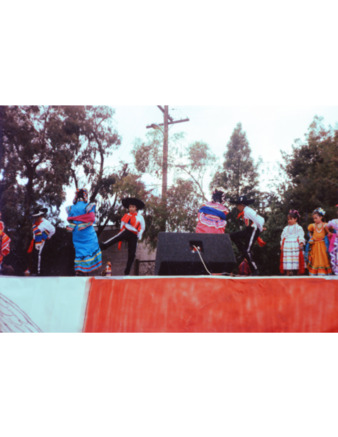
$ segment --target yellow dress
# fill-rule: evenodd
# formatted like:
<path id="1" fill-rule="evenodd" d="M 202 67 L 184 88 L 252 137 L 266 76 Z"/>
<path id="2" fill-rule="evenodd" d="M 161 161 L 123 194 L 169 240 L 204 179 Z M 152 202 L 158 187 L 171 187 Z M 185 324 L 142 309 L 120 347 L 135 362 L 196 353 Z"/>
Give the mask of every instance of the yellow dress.
<path id="1" fill-rule="evenodd" d="M 310 275 L 325 275 L 332 274 L 332 272 L 325 242 L 325 238 L 327 231 L 324 227 L 324 222 L 321 227 L 315 224 L 310 224 L 308 227 L 313 243 L 310 243 L 310 249 L 308 266 L 307 267 Z"/>

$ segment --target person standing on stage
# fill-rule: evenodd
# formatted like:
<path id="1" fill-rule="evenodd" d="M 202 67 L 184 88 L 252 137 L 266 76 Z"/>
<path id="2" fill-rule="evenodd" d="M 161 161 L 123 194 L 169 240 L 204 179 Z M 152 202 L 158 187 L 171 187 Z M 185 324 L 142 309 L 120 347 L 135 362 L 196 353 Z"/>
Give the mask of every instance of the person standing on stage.
<path id="1" fill-rule="evenodd" d="M 49 209 L 39 207 L 34 210 L 32 217 L 32 222 L 33 220 L 32 229 L 33 237 L 31 241 L 30 245 L 27 251 L 28 255 L 28 267 L 24 273 L 27 276 L 34 274 L 41 275 L 39 274 L 44 273 L 45 267 L 43 264 L 42 254 L 44 249 L 46 245 L 55 233 L 55 228 L 45 217 Z"/>
<path id="2" fill-rule="evenodd" d="M 248 200 L 246 196 L 241 196 L 235 200 L 230 201 L 230 203 L 235 204 L 237 209 L 242 214 L 246 226 L 244 230 L 231 233 L 230 236 L 231 240 L 236 244 L 242 255 L 248 262 L 253 276 L 257 276 L 259 273 L 257 266 L 252 257 L 252 249 L 253 245 L 259 237 L 264 228 L 263 228 L 265 220 L 252 209 L 248 205 L 254 203 L 253 199 Z"/>
<path id="3" fill-rule="evenodd" d="M 93 203 L 88 203 L 88 191 L 83 188 L 76 190 L 75 197 L 73 201 L 73 205 L 66 207 L 68 217 L 67 219 L 69 223 L 67 227 L 67 231 L 72 232 L 73 242 L 75 250 L 74 270 L 76 276 L 85 276 L 100 268 L 102 265 L 102 254 L 99 245 L 97 235 L 93 226 L 95 219 L 95 215 L 96 205 Z"/>
<path id="4" fill-rule="evenodd" d="M 324 222 L 325 220 L 325 212 L 321 207 L 315 209 L 312 214 L 314 223 L 313 223 L 308 226 L 308 230 L 310 235 L 310 239 L 308 242 L 309 251 L 308 252 L 308 264 L 307 266 L 310 276 L 323 276 L 332 274 L 332 272 L 329 259 L 326 234 L 329 232 Z"/>
<path id="5" fill-rule="evenodd" d="M 300 215 L 297 210 L 290 210 L 287 217 L 288 225 L 283 230 L 281 237 L 281 247 L 280 268 L 280 272 L 289 276 L 293 275 L 295 271 L 299 274 L 304 274 L 305 270 L 305 264 L 303 252 L 303 248 L 305 244 L 305 237 L 303 228 L 299 225 Z"/>
<path id="6" fill-rule="evenodd" d="M 198 223 L 195 232 L 198 233 L 203 233 L 224 234 L 227 222 L 226 221 L 226 217 L 229 212 L 228 208 L 224 204 L 224 190 L 220 188 L 216 188 L 212 193 L 212 201 L 204 203 L 201 207 L 198 212 Z"/>
<path id="7" fill-rule="evenodd" d="M 4 232 L 5 228 L 4 222 L 2 221 L 1 220 L 1 211 L 0 213 L 0 273 L 2 270 L 2 265 L 4 257 L 8 255 L 10 252 L 10 244 L 11 240 L 8 235 Z"/>
<path id="8" fill-rule="evenodd" d="M 332 271 L 334 275 L 338 275 L 338 218 L 337 218 L 328 222 L 325 226 L 328 231 L 329 241 L 330 239 L 329 251 L 331 263 Z M 338 214 L 338 204 L 336 204 L 337 212 L 337 216 Z"/>
<path id="9" fill-rule="evenodd" d="M 127 241 L 128 245 L 128 258 L 126 267 L 124 273 L 125 275 L 129 275 L 136 253 L 137 241 L 142 238 L 145 227 L 145 222 L 140 210 L 144 209 L 144 203 L 140 200 L 136 198 L 124 198 L 122 201 L 123 206 L 128 209 L 128 213 L 123 216 L 121 220 L 120 232 L 116 235 L 108 240 L 100 244 L 101 249 L 104 250 L 114 244 L 119 243 L 119 249 L 121 246 L 122 241 Z"/>

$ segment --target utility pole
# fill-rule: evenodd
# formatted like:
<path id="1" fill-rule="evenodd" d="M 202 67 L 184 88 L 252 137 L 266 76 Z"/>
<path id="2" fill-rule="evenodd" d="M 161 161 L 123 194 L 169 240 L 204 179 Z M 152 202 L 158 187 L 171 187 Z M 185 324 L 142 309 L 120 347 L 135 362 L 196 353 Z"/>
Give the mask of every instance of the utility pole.
<path id="1" fill-rule="evenodd" d="M 145 127 L 148 128 L 152 128 L 161 130 L 163 134 L 163 153 L 162 176 L 162 201 L 166 204 L 167 188 L 168 182 L 167 184 L 168 168 L 168 126 L 171 124 L 180 123 L 189 121 L 189 118 L 178 120 L 174 120 L 169 114 L 169 105 L 159 106 L 158 104 L 158 108 L 163 112 L 164 116 L 164 122 L 160 124 L 152 124 Z M 163 126 L 164 127 L 163 131 L 159 126 Z"/>
<path id="2" fill-rule="evenodd" d="M 163 147 L 163 161 L 162 182 L 162 200 L 166 203 L 167 185 L 168 161 L 168 118 L 169 116 L 168 105 L 164 106 L 164 126 Z"/>

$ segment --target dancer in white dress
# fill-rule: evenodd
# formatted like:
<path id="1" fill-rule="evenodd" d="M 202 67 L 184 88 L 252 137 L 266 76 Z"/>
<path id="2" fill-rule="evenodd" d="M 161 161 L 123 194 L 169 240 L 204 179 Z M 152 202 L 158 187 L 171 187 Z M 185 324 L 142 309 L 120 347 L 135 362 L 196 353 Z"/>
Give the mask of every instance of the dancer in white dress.
<path id="1" fill-rule="evenodd" d="M 281 273 L 284 273 L 289 276 L 296 270 L 299 274 L 303 274 L 305 270 L 305 265 L 303 253 L 303 249 L 305 242 L 305 236 L 303 228 L 298 223 L 300 216 L 298 210 L 290 210 L 288 216 L 288 225 L 284 229 L 281 236 L 281 252 L 280 269 Z"/>

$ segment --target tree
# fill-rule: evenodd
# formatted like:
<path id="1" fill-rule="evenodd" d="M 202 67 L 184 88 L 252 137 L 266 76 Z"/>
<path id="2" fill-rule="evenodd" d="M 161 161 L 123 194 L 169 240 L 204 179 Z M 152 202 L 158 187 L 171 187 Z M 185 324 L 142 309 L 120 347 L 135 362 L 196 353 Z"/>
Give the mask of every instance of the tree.
<path id="1" fill-rule="evenodd" d="M 246 134 L 242 129 L 241 123 L 238 123 L 231 136 L 227 145 L 227 149 L 224 155 L 225 159 L 223 165 L 223 169 L 218 171 L 215 175 L 210 187 L 221 186 L 225 188 L 227 193 L 227 198 L 235 198 L 241 195 L 245 195 L 249 197 L 254 197 L 257 192 L 258 178 L 258 165 L 255 165 L 251 155 L 251 150 L 247 141 Z"/>
<path id="2" fill-rule="evenodd" d="M 110 107 L 104 106 L 71 106 L 69 107 L 64 107 L 66 117 L 65 124 L 65 129 L 71 133 L 75 132 L 78 137 L 77 147 L 74 150 L 74 154 L 72 164 L 72 179 L 77 189 L 80 186 L 86 186 L 90 193 L 90 201 L 95 201 L 97 194 L 105 195 L 106 179 L 112 171 L 112 167 L 106 165 L 107 161 L 119 147 L 121 144 L 121 140 L 113 125 L 114 110 Z"/>
<path id="3" fill-rule="evenodd" d="M 76 187 L 85 186 L 90 192 L 90 201 L 98 201 L 98 216 L 100 233 L 111 218 L 115 218 L 116 210 L 120 205 L 118 196 L 122 193 L 121 180 L 127 178 L 137 179 L 122 162 L 114 166 L 108 164 L 112 154 L 122 144 L 119 137 L 113 126 L 114 109 L 103 106 L 9 106 L 0 108 L 0 161 L 1 165 L 0 182 L 0 205 L 7 228 L 16 229 L 12 237 L 12 253 L 23 259 L 30 239 L 31 229 L 30 215 L 34 207 L 38 205 L 48 206 L 56 224 L 60 222 L 58 218 L 60 207 L 65 199 L 65 188 L 73 182 Z"/>
<path id="4" fill-rule="evenodd" d="M 169 141 L 170 144 L 168 156 L 168 169 L 171 180 L 188 178 L 193 184 L 194 190 L 197 196 L 201 197 L 201 199 L 206 199 L 206 195 L 204 187 L 204 179 L 207 173 L 213 166 L 215 162 L 215 157 L 206 143 L 197 141 L 187 146 L 183 145 L 184 134 L 180 132 L 171 135 Z M 162 156 L 163 134 L 161 130 L 155 129 L 147 134 L 147 139 L 145 142 L 137 141 L 132 152 L 135 160 L 135 167 L 138 172 L 142 174 L 151 174 L 155 179 L 160 180 L 162 175 Z"/>
<path id="5" fill-rule="evenodd" d="M 338 131 L 323 127 L 322 118 L 315 117 L 309 128 L 308 132 L 306 136 L 306 140 L 303 144 L 298 141 L 293 147 L 292 153 L 290 155 L 283 153 L 284 165 L 282 166 L 287 176 L 287 182 L 280 187 L 280 192 L 284 200 L 283 205 L 285 214 L 291 207 L 300 210 L 301 215 L 309 216 L 315 208 L 321 206 L 331 215 L 335 216 L 335 210 L 334 206 L 337 202 L 338 184 Z"/>
<path id="6" fill-rule="evenodd" d="M 136 140 L 132 153 L 134 156 L 135 167 L 138 172 L 143 173 L 150 173 L 156 178 L 160 179 L 162 177 L 163 161 L 163 130 L 159 128 L 157 129 L 153 129 L 147 133 L 145 142 L 139 139 Z M 168 152 L 168 172 L 172 171 L 176 161 L 180 154 L 182 146 L 180 141 L 184 138 L 184 134 L 182 132 L 178 133 L 171 133 L 168 142 L 170 144 Z"/>
<path id="7" fill-rule="evenodd" d="M 124 214 L 125 210 L 120 201 L 125 197 L 136 197 L 142 199 L 146 204 L 150 192 L 146 190 L 144 183 L 140 180 L 140 176 L 129 171 L 127 163 L 123 167 L 119 172 L 114 174 L 114 183 L 106 188 L 106 198 L 99 203 L 97 224 L 98 228 L 98 236 L 103 231 L 106 225 L 110 222 L 114 223 L 118 228 L 120 224 L 120 220 Z"/>
<path id="8" fill-rule="evenodd" d="M 1 114 L 2 136 L 2 153 L 1 192 L 1 207 L 4 211 L 6 222 L 9 226 L 24 225 L 28 223 L 31 211 L 37 204 L 47 204 L 58 209 L 65 198 L 63 187 L 69 182 L 71 175 L 70 163 L 72 159 L 72 153 L 77 141 L 76 136 L 67 132 L 64 128 L 64 112 L 60 107 L 37 106 L 10 106 L 2 108 Z"/>
<path id="9" fill-rule="evenodd" d="M 145 234 L 147 241 L 152 247 L 156 246 L 158 232 L 163 231 L 165 222 L 167 231 L 183 231 L 194 232 L 197 220 L 197 212 L 201 202 L 207 199 L 204 189 L 204 178 L 211 167 L 214 163 L 215 159 L 208 145 L 202 142 L 195 142 L 185 147 L 181 142 L 183 133 L 172 135 L 169 150 L 168 166 L 170 173 L 171 183 L 167 193 L 166 206 L 156 194 L 152 194 L 148 200 L 146 221 L 148 230 Z M 147 142 L 136 142 L 133 152 L 137 171 L 143 175 L 151 175 L 158 183 L 162 174 L 162 145 L 163 137 L 161 131 L 155 130 L 147 135 Z"/>
<path id="10" fill-rule="evenodd" d="M 1 156 L 0 205 L 7 228 L 15 230 L 11 235 L 12 241 L 11 247 L 12 255 L 19 259 L 18 263 L 24 264 L 25 251 L 30 240 L 31 230 L 30 216 L 32 209 L 38 205 L 49 205 L 54 216 L 58 213 L 60 206 L 65 198 L 63 187 L 70 182 L 72 155 L 78 140 L 76 135 L 66 131 L 64 122 L 66 117 L 63 108 L 48 106 L 9 106 L 1 108 L 0 116 L 1 134 Z"/>
<path id="11" fill-rule="evenodd" d="M 67 117 L 65 121 L 66 127 L 69 132 L 75 132 L 78 137 L 78 142 L 74 152 L 71 170 L 71 178 L 76 188 L 85 187 L 88 189 L 90 196 L 90 202 L 97 202 L 97 214 L 98 234 L 99 236 L 108 223 L 115 220 L 117 216 L 117 209 L 120 205 L 119 188 L 121 185 L 116 182 L 130 175 L 130 171 L 127 164 L 120 162 L 116 165 L 112 165 L 114 153 L 117 151 L 121 144 L 121 140 L 114 127 L 113 121 L 114 109 L 107 106 L 72 106 L 70 107 L 65 107 L 65 113 Z"/>
<path id="12" fill-rule="evenodd" d="M 254 259 L 258 262 L 260 273 L 263 275 L 279 275 L 280 249 L 280 239 L 283 229 L 287 223 L 286 216 L 283 211 L 282 205 L 282 201 L 277 194 L 264 192 L 260 192 L 259 197 L 260 201 L 255 204 L 255 209 L 259 214 L 265 218 L 265 222 L 264 226 L 266 229 L 260 236 L 266 244 L 264 247 L 260 247 L 256 243 L 253 249 L 254 251 Z"/>
<path id="13" fill-rule="evenodd" d="M 145 241 L 151 248 L 155 249 L 157 245 L 158 235 L 163 229 L 163 223 L 166 222 L 166 232 L 194 232 L 197 222 L 197 213 L 200 203 L 194 192 L 193 182 L 189 180 L 178 179 L 168 190 L 167 195 L 167 209 L 157 196 L 151 195 L 147 198 L 146 205 L 145 220 L 146 222 Z"/>
<path id="14" fill-rule="evenodd" d="M 181 162 L 176 162 L 175 167 L 180 171 L 182 176 L 188 175 L 188 177 L 192 184 L 192 188 L 194 191 L 196 196 L 202 200 L 207 201 L 208 197 L 205 191 L 204 184 L 204 180 L 207 173 L 213 169 L 216 159 L 212 153 L 209 146 L 203 142 L 197 141 L 185 148 L 184 153 L 182 156 Z"/>

